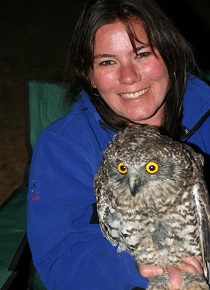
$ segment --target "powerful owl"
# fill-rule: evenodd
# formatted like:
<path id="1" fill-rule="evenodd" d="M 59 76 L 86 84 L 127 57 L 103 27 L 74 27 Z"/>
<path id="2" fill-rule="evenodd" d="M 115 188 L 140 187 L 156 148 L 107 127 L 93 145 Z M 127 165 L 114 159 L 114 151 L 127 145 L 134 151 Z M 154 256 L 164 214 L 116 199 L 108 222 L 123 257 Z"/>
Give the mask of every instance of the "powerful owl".
<path id="1" fill-rule="evenodd" d="M 197 153 L 189 146 L 160 133 L 159 129 L 153 126 L 141 125 L 131 125 L 123 131 L 116 134 L 104 152 L 104 156 L 94 180 L 94 187 L 96 196 L 99 221 L 103 235 L 114 245 L 118 245 L 118 251 L 128 251 L 135 259 L 137 263 L 161 265 L 165 270 L 163 275 L 151 279 L 147 289 L 168 289 L 168 278 L 166 264 L 176 265 L 181 262 L 181 258 L 196 255 L 201 257 L 204 270 L 204 276 L 197 273 L 182 272 L 183 280 L 182 290 L 209 289 L 207 282 L 210 256 L 210 217 L 209 198 L 203 172 L 204 157 Z"/>

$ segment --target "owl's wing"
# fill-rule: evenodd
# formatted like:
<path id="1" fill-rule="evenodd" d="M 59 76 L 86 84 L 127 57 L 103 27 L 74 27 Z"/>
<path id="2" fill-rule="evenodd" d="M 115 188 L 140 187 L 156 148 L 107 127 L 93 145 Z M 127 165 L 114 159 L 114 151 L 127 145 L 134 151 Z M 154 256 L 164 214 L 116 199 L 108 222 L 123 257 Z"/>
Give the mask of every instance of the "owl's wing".
<path id="1" fill-rule="evenodd" d="M 110 201 L 112 197 L 111 193 L 107 191 L 106 186 L 108 178 L 109 178 L 106 171 L 105 173 L 102 169 L 106 167 L 100 166 L 98 172 L 94 179 L 94 188 L 96 196 L 97 211 L 98 213 L 99 223 L 103 236 L 107 238 L 113 246 L 118 244 L 118 237 L 117 230 L 115 234 L 117 238 L 113 237 L 113 232 L 111 235 L 110 231 L 112 230 L 107 219 L 108 219 L 110 207 Z"/>
<path id="2" fill-rule="evenodd" d="M 202 257 L 204 268 L 204 274 L 206 278 L 210 281 L 209 271 L 210 255 L 210 213 L 209 196 L 206 184 L 203 178 L 198 182 L 200 183 L 195 184 L 193 188 L 193 196 L 195 204 L 195 208 L 197 219 L 199 231 L 200 244 L 201 244 Z"/>
<path id="3" fill-rule="evenodd" d="M 119 243 L 119 234 L 118 230 L 114 230 L 114 228 L 111 228 L 110 225 L 109 226 L 106 216 L 107 218 L 107 213 L 105 214 L 103 219 L 99 219 L 99 222 L 103 236 L 107 238 L 112 245 L 115 246 Z M 111 234 L 110 232 L 111 230 Z"/>
<path id="4" fill-rule="evenodd" d="M 197 182 L 195 182 L 192 191 L 192 196 L 194 200 L 195 208 L 195 212 L 197 219 L 199 234 L 202 256 L 202 260 L 204 268 L 204 274 L 206 278 L 210 281 L 210 206 L 209 195 L 203 169 L 204 163 L 204 159 L 203 155 L 195 152 L 192 147 L 186 144 L 182 143 L 186 150 L 186 154 L 189 156 L 193 166 L 193 174 Z"/>

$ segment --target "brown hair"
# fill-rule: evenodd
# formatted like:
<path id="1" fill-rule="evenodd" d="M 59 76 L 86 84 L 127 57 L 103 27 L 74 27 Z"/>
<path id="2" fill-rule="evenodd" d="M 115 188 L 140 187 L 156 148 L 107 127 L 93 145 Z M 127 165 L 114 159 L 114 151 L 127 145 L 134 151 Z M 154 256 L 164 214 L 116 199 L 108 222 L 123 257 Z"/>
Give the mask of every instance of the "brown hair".
<path id="1" fill-rule="evenodd" d="M 112 126 L 120 130 L 125 128 L 130 120 L 116 114 L 105 102 L 101 96 L 95 96 L 95 90 L 91 87 L 91 82 L 89 77 L 90 71 L 93 67 L 93 49 L 94 39 L 96 31 L 102 26 L 119 20 L 123 23 L 134 47 L 134 37 L 129 23 L 129 18 L 134 17 L 140 20 L 148 37 L 150 45 L 152 49 L 157 48 L 163 59 L 168 70 L 170 82 L 168 92 L 166 96 L 164 123 L 164 128 L 170 136 L 177 136 L 181 126 L 182 110 L 182 102 L 188 75 L 190 73 L 198 74 L 199 70 L 196 63 L 191 46 L 179 32 L 170 20 L 160 8 L 154 0 L 90 0 L 85 5 L 74 31 L 69 51 L 69 61 L 67 65 L 67 80 L 74 78 L 74 88 L 86 91 L 97 110 L 103 119 Z"/>

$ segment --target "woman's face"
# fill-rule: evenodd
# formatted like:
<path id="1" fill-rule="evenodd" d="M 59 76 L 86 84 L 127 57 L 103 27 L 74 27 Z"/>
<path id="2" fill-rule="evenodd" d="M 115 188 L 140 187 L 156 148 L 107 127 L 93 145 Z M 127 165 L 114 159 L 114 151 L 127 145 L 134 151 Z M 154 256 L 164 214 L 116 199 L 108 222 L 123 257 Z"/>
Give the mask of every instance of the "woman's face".
<path id="1" fill-rule="evenodd" d="M 148 38 L 142 25 L 138 20 L 132 19 L 130 22 L 133 30 L 136 36 L 142 43 L 135 41 L 137 49 L 137 56 L 134 51 L 130 40 L 122 23 L 118 21 L 112 24 L 108 24 L 101 27 L 96 31 L 94 46 L 94 62 L 93 69 L 91 73 L 91 78 L 92 86 L 97 89 L 104 100 L 117 114 L 125 117 L 136 123 L 141 123 L 159 126 L 162 124 L 165 98 L 168 89 L 169 81 L 169 75 L 165 64 L 159 52 L 155 50 L 156 56 L 152 51 L 148 43 Z"/>

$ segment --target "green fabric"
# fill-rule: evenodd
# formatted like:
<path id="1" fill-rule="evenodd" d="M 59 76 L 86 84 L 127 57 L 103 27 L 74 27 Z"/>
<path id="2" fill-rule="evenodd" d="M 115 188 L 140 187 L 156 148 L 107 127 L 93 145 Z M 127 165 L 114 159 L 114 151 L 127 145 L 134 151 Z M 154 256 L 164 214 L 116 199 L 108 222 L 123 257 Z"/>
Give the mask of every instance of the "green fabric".
<path id="1" fill-rule="evenodd" d="M 9 199 L 4 206 L 3 204 L 0 210 L 0 285 L 0 290 L 9 278 L 10 280 L 12 276 L 12 271 L 8 270 L 14 258 L 21 243 L 24 238 L 26 231 L 26 218 L 27 196 L 27 188 L 24 186 L 17 189 Z"/>
<path id="2" fill-rule="evenodd" d="M 59 83 L 55 83 L 36 81 L 29 81 L 28 85 L 29 103 L 29 107 L 30 135 L 29 137 L 32 150 L 33 150 L 35 143 L 40 132 L 45 129 L 48 125 L 57 119 L 66 114 L 70 110 L 72 106 L 69 102 L 65 101 L 65 96 L 67 88 L 64 84 Z"/>
<path id="3" fill-rule="evenodd" d="M 12 274 L 12 271 L 2 270 L 0 270 L 0 289 L 4 289 L 3 285 L 4 286 L 6 287 L 6 284 L 4 284 L 8 281 Z"/>
<path id="4" fill-rule="evenodd" d="M 13 196 L 5 206 L 1 208 L 0 213 L 0 270 L 4 269 L 8 269 L 16 253 L 17 249 L 24 237 L 26 232 L 26 223 L 27 193 L 27 189 L 24 185 L 20 190 L 16 191 Z"/>

